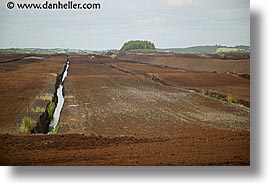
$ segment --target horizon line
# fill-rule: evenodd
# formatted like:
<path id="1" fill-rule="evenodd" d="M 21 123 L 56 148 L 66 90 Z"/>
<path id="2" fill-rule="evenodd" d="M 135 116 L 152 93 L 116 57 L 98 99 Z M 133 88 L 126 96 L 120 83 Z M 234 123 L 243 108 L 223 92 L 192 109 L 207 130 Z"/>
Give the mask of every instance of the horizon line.
<path id="1" fill-rule="evenodd" d="M 61 49 L 66 50 L 64 49 L 75 50 L 83 50 L 96 51 L 113 50 L 120 50 L 120 48 L 114 48 L 100 49 L 82 48 L 73 48 L 55 47 L 50 47 L 52 48 L 46 47 L 48 48 L 44 47 L 1 47 L 0 50 L 11 49 L 39 49 L 44 50 L 57 49 Z M 184 47 L 156 47 L 156 49 L 178 49 L 183 48 L 181 49 L 187 48 L 208 46 L 218 46 L 231 47 L 242 46 L 246 46 L 250 47 L 251 45 L 242 44 L 230 45 L 215 44 L 211 45 L 209 44 L 205 44 L 207 45 L 195 45 Z"/>

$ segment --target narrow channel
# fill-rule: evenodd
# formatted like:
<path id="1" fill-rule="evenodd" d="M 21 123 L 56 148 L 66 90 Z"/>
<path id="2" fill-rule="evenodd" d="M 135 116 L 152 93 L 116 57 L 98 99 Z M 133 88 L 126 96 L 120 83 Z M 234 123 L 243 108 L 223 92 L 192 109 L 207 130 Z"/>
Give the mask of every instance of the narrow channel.
<path id="1" fill-rule="evenodd" d="M 56 131 L 60 117 L 61 111 L 63 107 L 64 102 L 63 89 L 65 87 L 63 87 L 65 79 L 67 76 L 70 63 L 69 58 L 69 56 L 67 59 L 65 71 L 63 73 L 62 79 L 60 84 L 58 85 L 57 92 L 57 102 L 56 107 L 53 114 L 53 118 L 49 126 L 49 130 L 48 134 L 49 134 Z"/>

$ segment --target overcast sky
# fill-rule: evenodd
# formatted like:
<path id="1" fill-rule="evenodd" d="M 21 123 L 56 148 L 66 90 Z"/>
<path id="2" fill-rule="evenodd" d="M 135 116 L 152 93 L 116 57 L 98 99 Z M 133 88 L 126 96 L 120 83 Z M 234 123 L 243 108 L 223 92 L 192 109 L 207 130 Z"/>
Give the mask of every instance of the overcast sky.
<path id="1" fill-rule="evenodd" d="M 181 47 L 186 47 L 200 45 L 212 45 L 216 44 L 227 45 L 250 45 L 250 17 L 249 0 L 134 0 L 74 0 L 74 2 L 98 2 L 102 5 L 100 10 L 29 10 L 7 9 L 6 5 L 9 0 L 0 0 L 0 48 L 17 47 L 62 48 L 73 48 L 97 50 L 114 48 L 119 49 L 125 41 L 140 39 L 153 41 L 158 48 Z M 28 3 L 37 2 L 45 2 L 46 0 L 13 0 L 13 2 L 24 2 Z M 53 3 L 59 0 L 48 0 Z M 67 0 L 60 0 L 62 2 L 67 2 Z"/>

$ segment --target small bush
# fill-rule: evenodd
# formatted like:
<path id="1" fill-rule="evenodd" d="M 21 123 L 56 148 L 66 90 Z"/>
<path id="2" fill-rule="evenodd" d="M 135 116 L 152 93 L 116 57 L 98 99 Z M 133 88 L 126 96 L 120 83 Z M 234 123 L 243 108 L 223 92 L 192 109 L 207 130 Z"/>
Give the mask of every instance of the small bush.
<path id="1" fill-rule="evenodd" d="M 29 117 L 23 117 L 21 126 L 20 127 L 20 133 L 29 134 L 30 134 L 33 129 L 37 126 L 37 122 L 33 120 Z"/>

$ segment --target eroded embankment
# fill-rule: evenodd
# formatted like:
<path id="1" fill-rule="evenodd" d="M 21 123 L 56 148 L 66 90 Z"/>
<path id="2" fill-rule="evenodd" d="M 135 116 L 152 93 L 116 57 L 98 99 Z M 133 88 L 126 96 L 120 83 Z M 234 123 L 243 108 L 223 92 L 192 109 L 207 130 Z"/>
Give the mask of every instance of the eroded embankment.
<path id="1" fill-rule="evenodd" d="M 0 64 L 3 64 L 12 62 L 16 62 L 28 57 L 32 55 L 26 55 L 16 58 L 9 59 L 1 61 Z"/>
<path id="2" fill-rule="evenodd" d="M 64 82 L 68 72 L 69 66 L 70 60 L 69 62 L 69 57 L 67 57 L 66 66 L 65 64 L 64 69 L 62 73 L 57 75 L 56 79 L 54 97 L 53 95 L 52 101 L 48 103 L 45 112 L 41 115 L 36 127 L 33 129 L 32 133 L 41 133 L 48 134 L 57 133 L 59 126 L 58 122 L 59 122 L 60 115 L 63 107 L 64 101 L 64 95 L 63 90 L 64 86 Z"/>
<path id="3" fill-rule="evenodd" d="M 1 148 L 0 161 L 1 165 L 61 165 L 76 165 L 80 166 L 95 165 L 97 166 L 102 165 L 108 166 L 113 165 L 121 166 L 132 165 L 137 165 L 141 166 L 148 165 L 216 165 L 250 165 L 249 154 L 249 132 L 218 131 L 205 133 L 200 128 L 198 133 L 190 134 L 181 138 L 163 137 L 153 136 L 148 137 L 116 136 L 109 137 L 103 136 L 78 134 L 38 135 L 10 135 L 6 134 L 0 135 Z"/>
<path id="4" fill-rule="evenodd" d="M 250 102 L 245 100 L 241 99 L 231 96 L 226 95 L 216 91 L 206 90 L 207 89 L 189 88 L 184 88 L 184 90 L 195 92 L 204 96 L 207 97 L 225 102 L 233 104 L 235 104 L 247 107 L 248 108 L 250 108 Z M 153 82 L 158 83 L 162 85 L 173 87 L 179 89 L 181 89 L 168 82 L 151 73 L 149 73 L 145 75 L 145 76 L 153 81 Z"/>
<path id="5" fill-rule="evenodd" d="M 218 92 L 207 90 L 201 89 L 203 90 L 195 89 L 188 89 L 197 93 L 199 93 L 207 97 L 219 100 L 225 102 L 233 104 L 235 104 L 247 107 L 248 108 L 250 108 L 250 102 L 248 101 L 231 96 L 229 96 L 222 94 Z"/>

